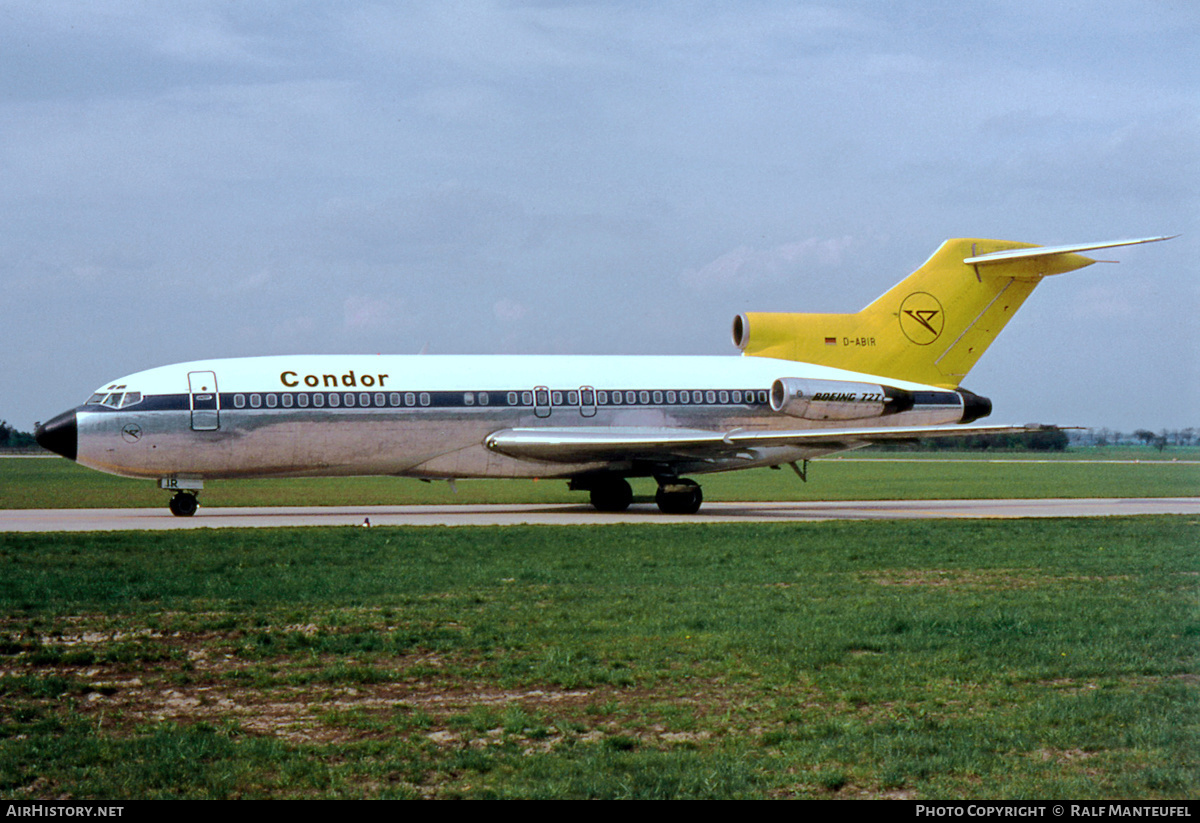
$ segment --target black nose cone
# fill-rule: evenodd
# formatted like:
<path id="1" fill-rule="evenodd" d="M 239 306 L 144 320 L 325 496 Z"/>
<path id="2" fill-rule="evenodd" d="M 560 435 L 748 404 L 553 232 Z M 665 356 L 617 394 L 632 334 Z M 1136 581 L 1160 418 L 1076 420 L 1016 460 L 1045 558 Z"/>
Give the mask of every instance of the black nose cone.
<path id="1" fill-rule="evenodd" d="M 47 449 L 74 461 L 77 457 L 78 443 L 78 432 L 76 412 L 72 410 L 54 417 L 46 423 L 38 426 L 35 432 L 35 438 L 38 444 Z"/>

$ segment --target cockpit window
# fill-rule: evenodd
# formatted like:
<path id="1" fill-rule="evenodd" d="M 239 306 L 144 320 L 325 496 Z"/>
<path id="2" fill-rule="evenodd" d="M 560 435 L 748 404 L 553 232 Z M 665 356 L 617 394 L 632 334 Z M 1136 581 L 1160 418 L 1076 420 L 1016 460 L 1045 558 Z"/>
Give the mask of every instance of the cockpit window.
<path id="1" fill-rule="evenodd" d="M 140 392 L 99 392 L 94 394 L 87 400 L 85 405 L 103 405 L 112 408 L 122 408 L 142 402 L 142 396 Z"/>

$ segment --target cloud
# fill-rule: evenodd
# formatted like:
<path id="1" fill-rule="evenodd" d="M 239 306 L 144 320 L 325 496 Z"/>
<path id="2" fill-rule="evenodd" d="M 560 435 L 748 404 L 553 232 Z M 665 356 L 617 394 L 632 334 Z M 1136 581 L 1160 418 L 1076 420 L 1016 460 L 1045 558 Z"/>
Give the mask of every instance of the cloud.
<path id="1" fill-rule="evenodd" d="M 403 301 L 375 295 L 351 295 L 345 299 L 343 306 L 344 325 L 348 331 L 367 333 L 395 328 L 402 317 Z"/>
<path id="2" fill-rule="evenodd" d="M 307 315 L 287 317 L 275 323 L 272 329 L 272 334 L 277 340 L 287 342 L 306 339 L 319 329 L 320 325 L 316 319 Z"/>
<path id="3" fill-rule="evenodd" d="M 524 319 L 528 312 L 527 306 L 517 301 L 508 298 L 504 298 L 497 301 L 493 306 L 493 312 L 495 317 L 503 323 L 510 324 L 517 323 Z"/>
<path id="4" fill-rule="evenodd" d="M 812 238 L 802 241 L 783 244 L 767 249 L 757 249 L 746 246 L 735 248 L 698 269 L 690 269 L 680 274 L 680 282 L 689 287 L 700 290 L 711 288 L 742 288 L 776 282 L 795 275 L 807 268 L 826 268 L 840 264 L 846 251 L 855 242 L 849 237 L 834 238 Z"/>

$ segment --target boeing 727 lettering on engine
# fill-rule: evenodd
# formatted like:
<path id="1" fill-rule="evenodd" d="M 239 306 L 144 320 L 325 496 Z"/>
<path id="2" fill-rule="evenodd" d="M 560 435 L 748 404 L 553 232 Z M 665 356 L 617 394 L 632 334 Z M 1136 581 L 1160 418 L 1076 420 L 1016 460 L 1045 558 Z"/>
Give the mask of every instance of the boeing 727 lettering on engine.
<path id="1" fill-rule="evenodd" d="M 964 377 L 1042 278 L 1096 263 L 1080 252 L 1170 239 L 1153 238 L 1051 247 L 982 239 L 950 239 L 918 270 L 856 314 L 747 313 L 735 317 L 732 337 L 744 356 L 278 356 L 196 361 L 150 369 L 104 384 L 85 403 L 36 428 L 40 445 L 91 468 L 121 476 L 154 479 L 173 494 L 169 509 L 178 516 L 193 515 L 205 481 L 222 478 L 382 475 L 435 479 L 488 477 L 565 479 L 602 511 L 623 511 L 633 500 L 628 478 L 653 477 L 659 486 L 655 501 L 664 513 L 694 514 L 703 502 L 700 486 L 687 475 L 791 464 L 865 446 L 882 441 L 1023 431 L 1038 427 L 968 425 L 991 413 L 991 401 L 959 387 Z"/>

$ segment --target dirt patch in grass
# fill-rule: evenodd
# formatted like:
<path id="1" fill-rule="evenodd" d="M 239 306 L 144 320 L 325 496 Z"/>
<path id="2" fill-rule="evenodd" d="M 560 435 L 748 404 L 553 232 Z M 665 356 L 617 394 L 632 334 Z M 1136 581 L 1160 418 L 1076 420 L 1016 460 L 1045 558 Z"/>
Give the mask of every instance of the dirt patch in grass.
<path id="1" fill-rule="evenodd" d="M 970 570 L 929 569 L 925 570 L 906 570 L 902 573 L 865 575 L 862 580 L 884 586 L 911 586 L 969 588 L 993 590 L 1004 589 L 1023 589 L 1083 582 L 1090 583 L 1123 582 L 1132 579 L 1126 575 L 1100 576 L 1066 575 L 1047 575 L 1035 570 L 1016 569 Z"/>
<path id="2" fill-rule="evenodd" d="M 72 685 L 73 712 L 101 731 L 122 736 L 153 723 L 235 725 L 245 733 L 275 737 L 293 744 L 332 744 L 417 734 L 439 746 L 482 746 L 502 740 L 545 749 L 569 736 L 582 742 L 620 733 L 665 744 L 696 743 L 708 735 L 660 727 L 648 729 L 625 725 L 621 706 L 669 698 L 636 688 L 557 688 L 553 686 L 505 688 L 479 674 L 488 668 L 484 661 L 428 652 L 366 660 L 305 654 L 247 658 L 237 654 L 237 637 L 220 633 L 82 631 L 41 636 L 0 671 L 0 678 L 57 679 Z M 153 643 L 166 652 L 156 662 L 63 663 L 47 650 L 90 650 L 98 659 L 115 646 L 133 639 Z M 500 718 L 514 710 L 527 719 L 533 733 L 524 736 L 511 722 L 503 729 L 464 728 L 463 717 L 475 717 L 469 726 Z M 571 718 L 569 733 L 540 719 L 546 717 Z M 57 700 L 30 693 L 24 699 L 49 706 Z M 697 705 L 709 698 L 696 696 Z"/>

